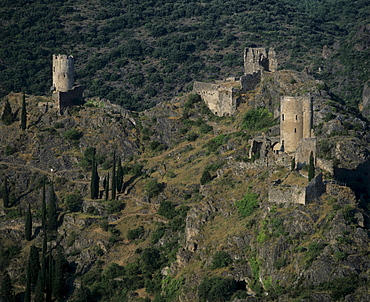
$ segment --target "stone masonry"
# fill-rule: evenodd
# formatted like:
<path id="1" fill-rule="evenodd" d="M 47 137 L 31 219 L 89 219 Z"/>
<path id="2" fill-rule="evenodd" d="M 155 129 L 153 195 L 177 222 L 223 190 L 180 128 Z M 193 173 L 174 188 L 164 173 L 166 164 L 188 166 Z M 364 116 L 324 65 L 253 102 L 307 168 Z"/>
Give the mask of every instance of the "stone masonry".
<path id="1" fill-rule="evenodd" d="M 78 101 L 82 100 L 83 96 L 83 90 L 81 86 L 74 86 L 74 60 L 73 56 L 62 55 L 58 54 L 52 56 L 52 92 L 53 90 L 52 97 L 58 109 L 59 113 L 62 114 L 64 109 L 73 105 Z"/>

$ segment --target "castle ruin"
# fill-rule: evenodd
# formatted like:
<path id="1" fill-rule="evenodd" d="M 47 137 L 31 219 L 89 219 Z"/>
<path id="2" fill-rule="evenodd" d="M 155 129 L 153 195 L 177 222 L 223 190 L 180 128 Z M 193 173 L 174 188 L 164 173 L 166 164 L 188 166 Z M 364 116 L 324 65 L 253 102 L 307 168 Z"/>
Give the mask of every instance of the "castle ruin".
<path id="1" fill-rule="evenodd" d="M 52 56 L 52 93 L 52 97 L 60 113 L 62 114 L 64 109 L 73 105 L 77 103 L 81 102 L 83 90 L 81 86 L 74 86 L 74 60 L 73 56 L 62 55 L 58 54 Z"/>
<path id="2" fill-rule="evenodd" d="M 254 89 L 261 80 L 264 72 L 273 72 L 277 70 L 277 64 L 276 55 L 274 49 L 267 50 L 264 48 L 246 48 L 244 51 L 244 75 L 239 79 L 231 78 L 219 83 L 204 83 L 195 81 L 193 87 L 193 91 L 199 94 L 207 105 L 213 114 L 220 116 L 225 116 L 234 114 L 236 110 L 238 102 L 238 96 L 241 91 L 245 92 Z"/>

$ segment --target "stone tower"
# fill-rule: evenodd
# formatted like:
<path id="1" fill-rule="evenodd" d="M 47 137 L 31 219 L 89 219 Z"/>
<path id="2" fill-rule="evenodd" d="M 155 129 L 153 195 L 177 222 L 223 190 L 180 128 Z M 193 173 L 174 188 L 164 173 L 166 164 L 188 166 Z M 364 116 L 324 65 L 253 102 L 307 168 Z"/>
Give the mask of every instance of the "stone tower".
<path id="1" fill-rule="evenodd" d="M 285 152 L 295 152 L 299 144 L 302 139 L 311 137 L 312 121 L 312 117 L 313 113 L 312 108 L 312 101 L 310 97 L 297 97 L 285 96 L 281 98 L 280 123 L 280 132 L 281 144 L 283 147 Z"/>
<path id="2" fill-rule="evenodd" d="M 53 55 L 52 70 L 52 77 L 53 81 L 52 90 L 56 92 L 60 91 L 61 92 L 66 92 L 72 89 L 74 82 L 74 60 L 73 56 L 62 55 L 58 54 L 59 55 Z"/>
<path id="3" fill-rule="evenodd" d="M 276 72 L 277 68 L 277 63 L 275 50 L 272 48 L 268 49 L 264 48 L 245 48 L 244 53 L 244 75 L 252 74 L 264 71 Z"/>

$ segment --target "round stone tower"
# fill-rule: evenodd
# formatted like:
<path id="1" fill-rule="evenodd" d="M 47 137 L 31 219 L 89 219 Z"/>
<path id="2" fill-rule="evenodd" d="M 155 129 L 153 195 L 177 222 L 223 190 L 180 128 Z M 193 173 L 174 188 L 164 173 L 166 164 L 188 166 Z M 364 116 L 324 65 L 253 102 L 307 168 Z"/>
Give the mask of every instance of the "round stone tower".
<path id="1" fill-rule="evenodd" d="M 54 91 L 66 92 L 72 89 L 74 82 L 74 60 L 73 56 L 62 55 L 53 55 L 53 64 L 52 68 L 53 88 Z"/>
<path id="2" fill-rule="evenodd" d="M 284 148 L 284 152 L 295 152 L 302 138 L 307 138 L 311 137 L 312 119 L 312 105 L 311 98 L 307 97 L 298 97 L 284 96 L 281 100 L 281 106 L 280 131 L 281 143 Z"/>

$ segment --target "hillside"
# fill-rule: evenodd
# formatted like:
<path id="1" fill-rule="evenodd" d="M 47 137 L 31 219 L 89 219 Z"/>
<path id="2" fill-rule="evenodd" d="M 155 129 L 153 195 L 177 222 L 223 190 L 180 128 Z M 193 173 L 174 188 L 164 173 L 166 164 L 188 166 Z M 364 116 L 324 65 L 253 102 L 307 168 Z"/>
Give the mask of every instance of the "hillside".
<path id="1" fill-rule="evenodd" d="M 127 109 L 142 111 L 164 100 L 169 100 L 183 91 L 190 92 L 194 80 L 221 79 L 242 74 L 242 58 L 240 50 L 246 47 L 273 47 L 277 50 L 280 69 L 292 69 L 300 71 L 307 67 L 313 74 L 326 82 L 337 99 L 357 108 L 365 82 L 369 79 L 369 33 L 368 16 L 370 11 L 368 1 L 333 0 L 317 1 L 268 0 L 254 1 L 250 0 L 206 1 L 122 1 L 96 0 L 87 2 L 80 0 L 68 1 L 52 0 L 18 1 L 0 1 L 0 97 L 12 92 L 25 92 L 36 95 L 47 95 L 51 89 L 50 66 L 51 55 L 60 53 L 73 55 L 76 60 L 77 82 L 85 87 L 86 96 L 104 98 Z"/>
<path id="2" fill-rule="evenodd" d="M 90 100 L 84 105 L 69 108 L 64 115 L 58 115 L 50 98 L 27 95 L 27 130 L 20 130 L 22 94 L 7 95 L 14 120 L 8 125 L 0 124 L 0 175 L 2 183 L 1 197 L 0 238 L 1 271 L 8 272 L 18 302 L 27 297 L 27 265 L 32 246 L 36 246 L 41 259 L 49 259 L 47 263 L 40 262 L 37 271 L 52 274 L 54 283 L 45 287 L 46 298 L 67 301 L 342 301 L 367 301 L 369 294 L 369 146 L 369 125 L 366 119 L 354 111 L 332 100 L 329 90 L 322 82 L 303 72 L 283 70 L 266 75 L 262 82 L 253 90 L 241 95 L 235 116 L 215 117 L 196 95 L 184 94 L 139 113 L 129 111 L 105 101 Z M 311 96 L 313 100 L 313 127 L 317 142 L 315 176 L 323 174 L 326 192 L 306 204 L 297 204 L 295 196 L 283 193 L 295 186 L 305 190 L 309 185 L 310 164 L 292 167 L 292 155 L 272 152 L 268 144 L 279 137 L 279 100 L 282 95 Z M 114 170 L 123 172 L 123 183 L 119 185 L 116 200 L 111 200 L 113 188 L 109 187 L 107 201 L 104 183 Z M 90 189 L 94 161 L 99 175 L 101 198 L 91 200 Z M 25 228 L 29 204 L 33 220 L 32 237 L 25 240 Z M 278 188 L 288 202 L 272 202 L 272 189 Z M 33 280 L 29 286 L 35 299 L 40 294 L 41 281 Z M 44 186 L 47 206 L 45 227 L 42 221 Z M 254 141 L 262 143 L 258 152 L 249 153 Z M 10 204 L 3 206 L 7 190 Z M 3 294 L 5 278 L 3 274 L 1 286 Z M 4 111 L 5 102 L 1 102 L 0 112 Z M 93 147 L 97 153 L 93 160 Z"/>

